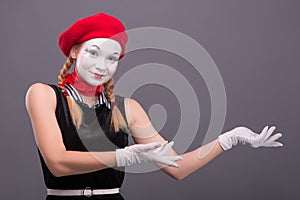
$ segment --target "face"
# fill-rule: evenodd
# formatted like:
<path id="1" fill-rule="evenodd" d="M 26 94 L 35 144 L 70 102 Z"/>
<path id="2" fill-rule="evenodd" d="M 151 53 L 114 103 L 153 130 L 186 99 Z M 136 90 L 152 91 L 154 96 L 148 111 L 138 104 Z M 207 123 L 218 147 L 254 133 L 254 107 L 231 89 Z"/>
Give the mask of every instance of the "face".
<path id="1" fill-rule="evenodd" d="M 95 38 L 84 42 L 78 53 L 76 55 L 76 67 L 78 75 L 88 84 L 94 86 L 98 86 L 108 81 L 113 76 L 117 69 L 118 64 L 118 60 L 122 50 L 120 44 L 116 41 L 111 39 L 105 38 Z"/>

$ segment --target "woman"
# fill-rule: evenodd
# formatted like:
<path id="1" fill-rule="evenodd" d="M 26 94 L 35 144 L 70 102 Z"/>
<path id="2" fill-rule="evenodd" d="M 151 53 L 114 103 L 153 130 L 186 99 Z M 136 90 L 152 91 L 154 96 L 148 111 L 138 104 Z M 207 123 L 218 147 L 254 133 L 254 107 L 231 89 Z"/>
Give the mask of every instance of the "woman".
<path id="1" fill-rule="evenodd" d="M 173 142 L 168 143 L 153 127 L 147 115 L 138 102 L 130 98 L 124 98 L 114 94 L 113 80 L 112 78 L 117 69 L 118 61 L 124 56 L 127 37 L 123 24 L 114 17 L 104 13 L 100 13 L 79 20 L 60 35 L 59 40 L 60 48 L 67 59 L 58 76 L 59 82 L 58 86 L 39 83 L 33 84 L 28 90 L 26 97 L 26 105 L 32 124 L 43 171 L 45 183 L 47 187 L 47 199 L 82 199 L 86 196 L 90 196 L 95 199 L 123 199 L 119 191 L 124 178 L 124 167 L 145 162 L 154 162 L 165 172 L 176 180 L 180 180 L 198 169 L 223 152 L 240 143 L 249 144 L 253 147 L 267 146 L 272 147 L 283 146 L 276 140 L 282 136 L 279 132 L 271 136 L 276 127 L 265 127 L 259 135 L 244 127 L 238 127 L 221 135 L 216 139 L 208 144 L 179 157 L 172 149 Z M 128 147 L 128 133 L 130 133 L 137 144 Z M 210 146 L 210 151 L 204 156 L 200 157 L 200 152 Z M 66 73 L 74 64 L 74 71 L 69 74 Z"/>

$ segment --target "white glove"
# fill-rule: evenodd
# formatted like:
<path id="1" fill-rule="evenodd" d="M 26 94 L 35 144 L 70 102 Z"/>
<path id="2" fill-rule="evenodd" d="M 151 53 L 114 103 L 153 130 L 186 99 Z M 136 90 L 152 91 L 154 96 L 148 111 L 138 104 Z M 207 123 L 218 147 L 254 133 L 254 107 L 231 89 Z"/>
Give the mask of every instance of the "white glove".
<path id="1" fill-rule="evenodd" d="M 251 130 L 245 127 L 237 127 L 232 130 L 218 136 L 219 142 L 224 151 L 226 151 L 232 148 L 232 146 L 236 145 L 239 143 L 246 144 L 250 144 L 250 146 L 254 148 L 263 147 L 278 147 L 283 146 L 283 144 L 279 142 L 275 141 L 283 135 L 281 133 L 277 133 L 272 136 L 271 135 L 274 131 L 275 130 L 275 126 L 270 127 L 269 129 L 266 125 L 260 134 L 256 134 Z"/>
<path id="2" fill-rule="evenodd" d="M 178 156 L 166 156 L 166 153 L 171 149 L 174 144 L 174 142 L 169 142 L 171 143 L 166 142 L 162 144 L 158 142 L 152 142 L 154 143 L 142 144 L 137 144 L 130 146 L 126 147 L 123 149 L 117 149 L 116 152 L 116 163 L 118 167 L 123 166 L 128 166 L 139 163 L 146 162 L 155 162 L 174 167 L 179 168 L 179 165 L 174 161 L 182 160 L 182 157 Z"/>

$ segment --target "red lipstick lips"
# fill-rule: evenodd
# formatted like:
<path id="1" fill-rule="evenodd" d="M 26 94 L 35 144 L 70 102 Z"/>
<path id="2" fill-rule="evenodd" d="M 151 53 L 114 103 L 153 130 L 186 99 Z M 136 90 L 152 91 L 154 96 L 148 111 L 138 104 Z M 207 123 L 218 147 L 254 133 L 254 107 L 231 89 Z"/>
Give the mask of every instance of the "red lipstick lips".
<path id="1" fill-rule="evenodd" d="M 101 79 L 103 75 L 95 73 L 94 74 L 95 78 L 100 79 Z"/>

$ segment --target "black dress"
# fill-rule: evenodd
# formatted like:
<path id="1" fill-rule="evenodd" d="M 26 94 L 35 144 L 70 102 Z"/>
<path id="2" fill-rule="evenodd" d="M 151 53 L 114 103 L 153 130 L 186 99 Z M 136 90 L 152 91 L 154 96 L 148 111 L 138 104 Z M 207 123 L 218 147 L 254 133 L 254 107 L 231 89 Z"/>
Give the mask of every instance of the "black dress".
<path id="1" fill-rule="evenodd" d="M 81 151 L 113 151 L 118 148 L 123 148 L 128 145 L 128 134 L 121 130 L 119 132 L 115 132 L 110 128 L 111 110 L 104 103 L 95 108 L 89 108 L 86 104 L 78 103 L 83 112 L 83 122 L 78 131 L 72 122 L 66 99 L 62 94 L 61 89 L 54 85 L 49 85 L 55 90 L 57 99 L 56 116 L 62 135 L 63 140 L 66 150 Z M 84 189 L 88 187 L 95 189 L 107 189 L 120 188 L 124 179 L 124 168 L 109 168 L 93 172 L 82 174 L 57 177 L 53 176 L 53 175 L 48 168 L 39 150 L 38 150 L 44 177 L 44 182 L 48 189 Z M 119 194 L 93 195 L 92 197 L 78 196 L 55 196 L 49 195 L 45 198 L 48 200 L 87 199 L 123 199 L 123 197 Z M 121 112 L 124 117 L 124 98 L 120 96 L 116 95 L 116 101 Z"/>

